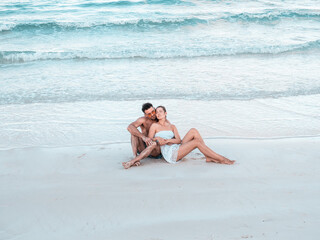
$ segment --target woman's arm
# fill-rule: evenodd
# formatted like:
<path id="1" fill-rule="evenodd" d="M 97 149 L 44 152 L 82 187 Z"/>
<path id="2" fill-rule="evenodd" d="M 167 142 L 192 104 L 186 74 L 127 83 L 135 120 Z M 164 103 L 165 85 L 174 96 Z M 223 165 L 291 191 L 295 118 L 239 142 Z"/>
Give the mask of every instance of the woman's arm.
<path id="1" fill-rule="evenodd" d="M 159 144 L 161 147 L 161 145 L 165 145 L 166 144 L 164 139 L 160 137 L 154 137 L 157 129 L 157 124 L 155 123 L 153 123 L 150 128 L 149 131 L 148 137 L 152 139 L 154 141 L 158 141 L 157 144 Z"/>
<path id="2" fill-rule="evenodd" d="M 157 144 L 161 146 L 164 145 L 166 145 L 167 144 L 165 139 L 164 139 L 160 137 L 157 137 L 153 138 L 153 141 L 156 141 Z"/>
<path id="3" fill-rule="evenodd" d="M 154 139 L 155 134 L 156 130 L 156 123 L 153 123 L 150 127 L 148 135 L 149 138 Z"/>
<path id="4" fill-rule="evenodd" d="M 174 134 L 175 137 L 171 139 L 167 139 L 166 142 L 166 144 L 181 144 L 181 139 L 177 129 L 175 126 L 176 125 L 172 125 L 173 130 Z"/>

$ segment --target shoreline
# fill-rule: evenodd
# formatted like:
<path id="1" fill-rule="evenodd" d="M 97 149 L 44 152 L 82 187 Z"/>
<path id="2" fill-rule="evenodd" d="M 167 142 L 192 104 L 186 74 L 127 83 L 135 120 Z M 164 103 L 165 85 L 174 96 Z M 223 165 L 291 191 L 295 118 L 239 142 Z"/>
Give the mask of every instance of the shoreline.
<path id="1" fill-rule="evenodd" d="M 290 136 L 285 136 L 263 137 L 249 137 L 225 136 L 207 137 L 203 137 L 203 139 L 208 141 L 223 140 L 235 140 L 264 141 L 280 140 L 293 139 L 299 139 L 320 138 L 320 135 L 316 134 L 317 135 L 312 135 Z M 110 145 L 123 144 L 130 144 L 130 141 L 117 141 L 113 142 L 103 142 L 101 143 L 83 144 L 68 145 L 62 146 L 47 146 L 49 145 L 29 146 L 16 147 L 6 148 L 0 148 L 0 152 L 2 151 L 6 151 L 24 149 L 36 149 L 40 148 L 49 149 L 62 148 L 91 147 L 96 147 L 101 146 L 101 147 Z"/>
<path id="2" fill-rule="evenodd" d="M 140 107 L 143 102 L 139 101 L 116 102 L 100 101 L 100 102 L 57 104 L 36 104 L 16 106 L 0 106 L 4 113 L 0 118 L 2 137 L 0 141 L 0 149 L 9 149 L 14 147 L 37 146 L 68 146 L 91 145 L 118 142 L 129 142 L 130 136 L 126 129 L 128 125 L 142 115 Z M 263 138 L 319 135 L 320 94 L 316 96 L 285 98 L 271 100 L 237 101 L 197 101 L 177 100 L 173 99 L 164 101 L 157 99 L 150 101 L 156 106 L 161 104 L 167 107 L 169 115 L 168 119 L 178 127 L 180 135 L 184 136 L 191 127 L 196 127 L 204 138 Z"/>

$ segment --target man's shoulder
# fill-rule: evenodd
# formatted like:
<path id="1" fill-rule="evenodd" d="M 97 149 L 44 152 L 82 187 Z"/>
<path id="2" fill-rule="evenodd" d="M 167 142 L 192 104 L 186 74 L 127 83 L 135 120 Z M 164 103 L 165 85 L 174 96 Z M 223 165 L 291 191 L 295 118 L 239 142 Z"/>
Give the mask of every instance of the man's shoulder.
<path id="1" fill-rule="evenodd" d="M 139 118 L 134 122 L 139 122 L 141 124 L 148 124 L 146 125 L 151 126 L 153 124 L 157 123 L 157 122 L 150 119 L 144 116 L 143 116 Z"/>
<path id="2" fill-rule="evenodd" d="M 132 126 L 132 124 L 137 127 L 141 125 L 144 125 L 146 122 L 146 118 L 145 117 L 141 117 L 137 119 L 131 123 Z"/>
<path id="3" fill-rule="evenodd" d="M 135 121 L 138 122 L 141 124 L 144 124 L 149 122 L 149 119 L 147 117 L 143 116 L 141 117 L 140 117 Z"/>
<path id="4" fill-rule="evenodd" d="M 139 117 L 136 121 L 146 121 L 146 117 L 142 116 L 143 117 Z"/>

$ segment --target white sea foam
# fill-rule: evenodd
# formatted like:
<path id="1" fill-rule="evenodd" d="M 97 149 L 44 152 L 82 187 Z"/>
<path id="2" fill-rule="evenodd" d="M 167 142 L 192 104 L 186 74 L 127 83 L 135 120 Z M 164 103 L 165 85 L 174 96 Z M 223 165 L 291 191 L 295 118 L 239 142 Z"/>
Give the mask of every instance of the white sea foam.
<path id="1" fill-rule="evenodd" d="M 62 60 L 73 59 L 78 60 L 111 59 L 146 58 L 154 59 L 167 58 L 183 58 L 206 57 L 224 56 L 233 55 L 252 55 L 259 54 L 276 55 L 286 53 L 300 53 L 314 51 L 312 52 L 320 53 L 320 40 L 318 40 L 297 44 L 279 45 L 249 46 L 242 43 L 239 43 L 235 45 L 222 44 L 222 42 L 218 43 L 214 46 L 205 45 L 201 47 L 196 47 L 192 44 L 183 46 L 183 48 L 179 47 L 178 43 L 174 44 L 170 47 L 163 48 L 160 43 L 155 43 L 146 48 L 141 47 L 133 48 L 129 46 L 120 47 L 115 50 L 113 47 L 101 49 L 93 49 L 90 51 L 81 51 L 77 50 L 71 51 L 63 51 L 61 50 L 57 52 L 39 51 L 0 51 L 0 64 L 8 64 L 47 60 Z"/>

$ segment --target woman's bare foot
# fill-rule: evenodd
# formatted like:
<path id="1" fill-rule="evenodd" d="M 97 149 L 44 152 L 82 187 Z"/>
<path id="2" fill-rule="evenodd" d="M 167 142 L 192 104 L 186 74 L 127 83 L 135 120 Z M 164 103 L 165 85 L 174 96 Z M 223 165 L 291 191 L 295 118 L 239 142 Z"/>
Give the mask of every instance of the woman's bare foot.
<path id="1" fill-rule="evenodd" d="M 224 159 L 220 162 L 223 164 L 226 164 L 231 165 L 235 163 L 235 160 L 231 160 L 225 157 L 222 158 Z"/>
<path id="2" fill-rule="evenodd" d="M 235 161 L 233 160 L 231 160 L 227 158 L 223 157 L 223 160 L 213 159 L 215 158 L 208 158 L 207 156 L 206 161 L 207 162 L 213 162 L 217 163 L 230 165 L 234 164 Z"/>
<path id="3" fill-rule="evenodd" d="M 206 157 L 206 162 L 211 162 L 220 163 L 220 161 L 216 159 L 212 158 Z"/>

